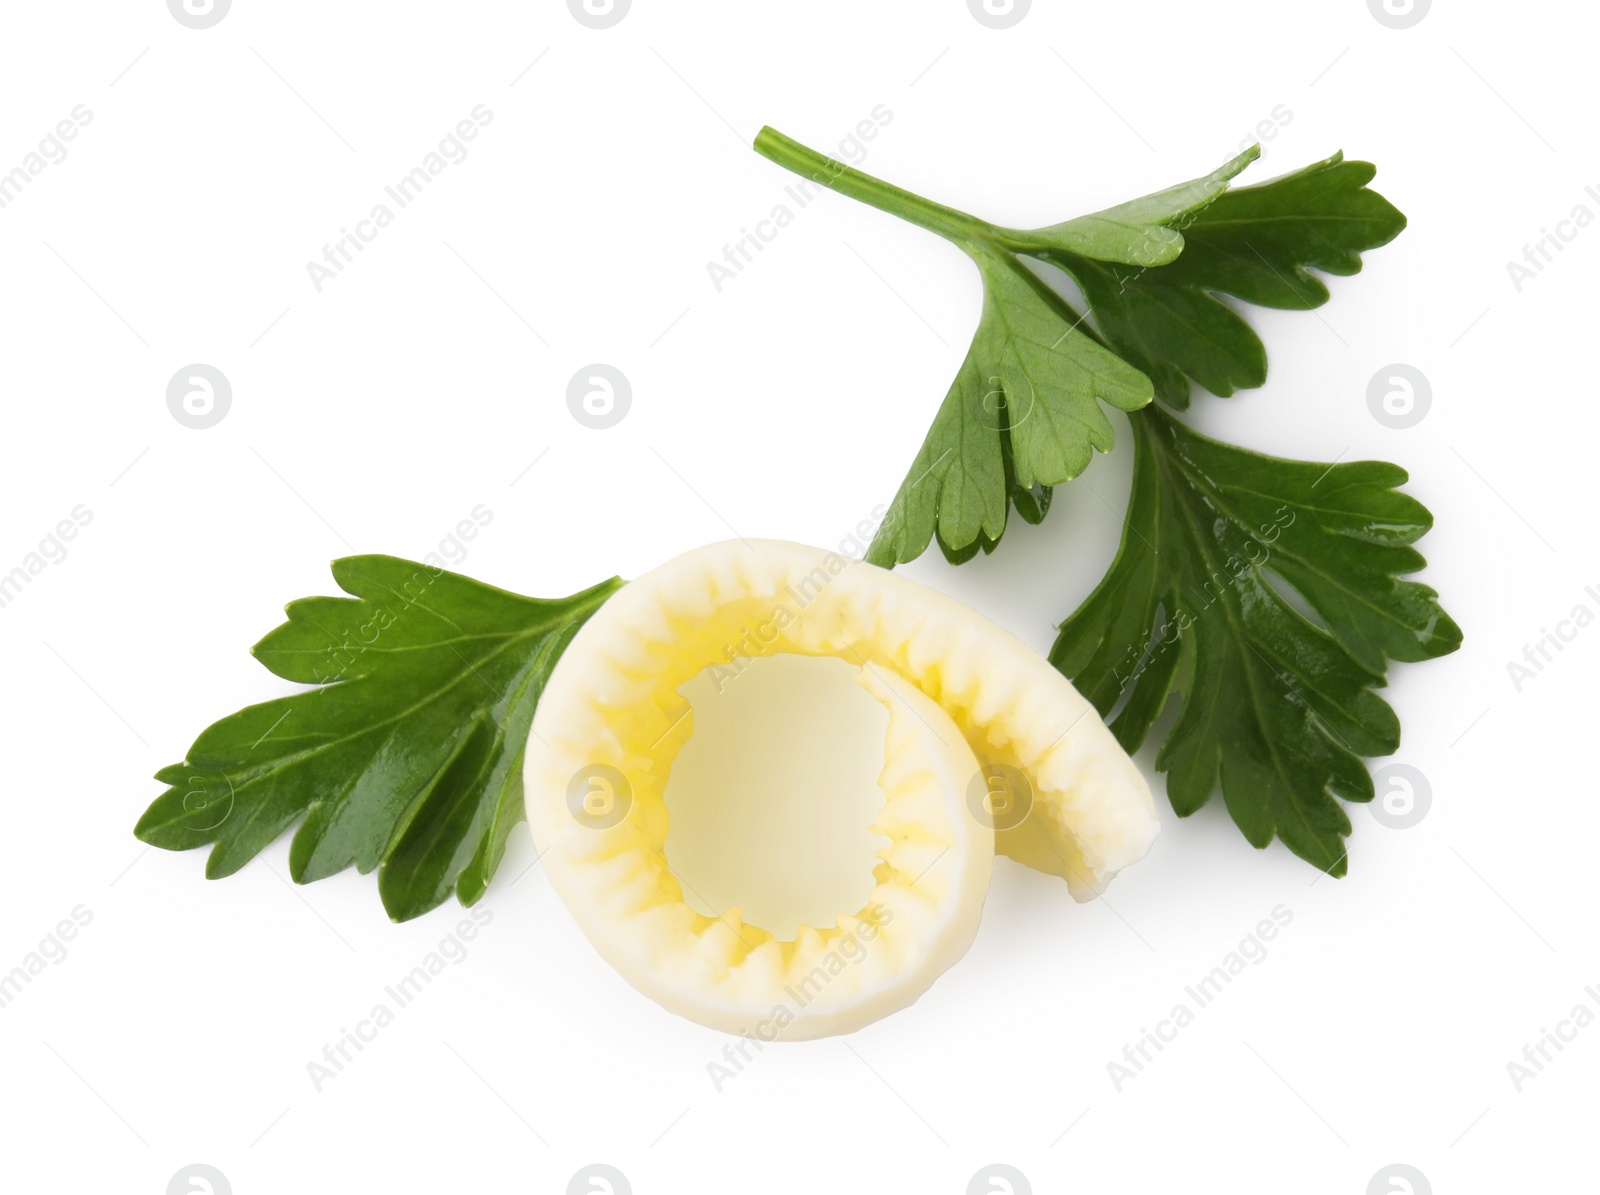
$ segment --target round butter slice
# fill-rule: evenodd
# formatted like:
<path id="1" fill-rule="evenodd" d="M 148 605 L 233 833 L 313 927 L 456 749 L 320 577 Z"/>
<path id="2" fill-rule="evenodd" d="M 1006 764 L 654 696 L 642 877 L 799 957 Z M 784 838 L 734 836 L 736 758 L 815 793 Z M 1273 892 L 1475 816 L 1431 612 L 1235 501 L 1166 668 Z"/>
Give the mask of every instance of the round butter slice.
<path id="1" fill-rule="evenodd" d="M 627 584 L 579 630 L 553 671 L 535 714 L 525 768 L 527 814 L 551 883 L 600 954 L 638 990 L 670 1010 L 706 1026 L 771 1042 L 848 1032 L 912 1003 L 965 952 L 977 930 L 995 849 L 1065 878 L 1074 896 L 1085 900 L 1147 850 L 1158 827 L 1148 787 L 1089 704 L 1036 651 L 958 602 L 886 570 L 795 543 L 738 540 L 694 550 Z M 866 904 L 780 940 L 730 907 L 708 915 L 690 906 L 667 853 L 667 786 L 674 760 L 693 732 L 694 717 L 679 689 L 705 670 L 779 654 L 833 657 L 857 667 L 856 682 L 889 713 L 878 785 L 884 801 L 869 829 L 886 838 Z"/>

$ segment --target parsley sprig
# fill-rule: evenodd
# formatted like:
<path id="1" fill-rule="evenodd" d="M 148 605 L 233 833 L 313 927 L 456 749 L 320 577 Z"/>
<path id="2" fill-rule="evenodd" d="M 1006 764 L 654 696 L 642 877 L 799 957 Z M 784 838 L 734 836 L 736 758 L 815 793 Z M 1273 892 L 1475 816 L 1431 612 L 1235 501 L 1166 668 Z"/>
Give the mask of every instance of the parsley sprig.
<path id="1" fill-rule="evenodd" d="M 1221 195 L 1231 178 L 1258 156 L 1253 147 L 1209 175 L 1110 209 L 1031 231 L 1001 227 L 921 198 L 802 146 L 768 127 L 757 136 L 754 148 L 781 165 L 943 236 L 963 249 L 976 263 L 984 284 L 984 309 L 971 346 L 867 558 L 887 567 L 916 558 L 935 536 L 947 557 L 957 564 L 996 546 L 1012 506 L 1029 522 L 1039 522 L 1048 507 L 1050 487 L 1074 478 L 1087 467 L 1094 451 L 1110 451 L 1114 433 L 1099 401 L 1126 412 L 1148 405 L 1155 391 L 1146 373 L 1102 342 L 1077 311 L 1023 260 L 1096 262 L 1108 269 L 1142 270 L 1177 260 L 1184 247 L 1182 223 Z"/>
<path id="2" fill-rule="evenodd" d="M 1405 217 L 1382 196 L 1366 187 L 1376 172 L 1371 163 L 1346 161 L 1339 154 L 1269 182 L 1228 190 L 1185 219 L 1182 255 L 1158 268 L 1137 269 L 1073 252 L 1052 249 L 1042 257 L 1071 274 L 1082 287 L 1098 324 L 1117 353 L 1151 377 L 1157 397 L 1178 410 L 1189 406 L 1189 378 L 1222 397 L 1266 382 L 1267 360 L 1264 346 L 1244 318 L 1215 296 L 1220 292 L 1260 306 L 1294 310 L 1314 309 L 1329 299 L 1328 287 L 1307 268 L 1337 275 L 1352 275 L 1361 269 L 1361 253 L 1388 243 L 1405 228 Z"/>
<path id="3" fill-rule="evenodd" d="M 1270 457 L 1203 438 L 1150 401 L 1186 410 L 1193 382 L 1223 397 L 1265 382 L 1267 351 L 1244 318 L 1219 294 L 1263 306 L 1306 311 L 1327 301 L 1330 291 L 1311 270 L 1345 276 L 1361 269 L 1361 254 L 1394 239 L 1406 218 L 1368 185 L 1376 170 L 1337 155 L 1271 182 L 1229 189 L 1257 151 L 1243 153 L 1209 175 L 1105 211 L 1029 232 L 994 225 L 903 191 L 764 128 L 754 147 L 781 165 L 944 236 L 977 263 L 986 294 L 978 332 L 867 557 L 887 567 L 918 557 L 932 540 L 956 564 L 997 546 L 1011 508 L 1031 523 L 1045 517 L 1053 486 L 1073 478 L 1113 441 L 1100 401 L 1129 413 L 1135 456 L 1133 490 L 1119 553 L 1098 589 L 1060 628 L 1051 661 L 1091 699 L 1129 751 L 1137 750 L 1171 699 L 1182 707 L 1155 758 L 1176 812 L 1191 815 L 1218 790 L 1248 841 L 1263 848 L 1276 836 L 1295 853 L 1334 875 L 1345 874 L 1349 819 L 1338 800 L 1370 801 L 1374 786 L 1362 758 L 1397 751 L 1401 727 L 1379 695 L 1390 660 L 1419 661 L 1455 651 L 1462 636 L 1430 587 L 1403 578 L 1425 565 L 1412 545 L 1432 524 L 1426 508 L 1397 490 L 1405 471 L 1377 462 L 1325 465 Z M 1028 262 L 1058 267 L 1076 280 L 1090 308 L 1080 314 Z"/>
<path id="4" fill-rule="evenodd" d="M 1101 585 L 1061 627 L 1050 658 L 1098 708 L 1128 752 L 1137 750 L 1172 696 L 1182 707 L 1157 756 L 1173 808 L 1185 817 L 1204 806 L 1219 786 L 1231 815 L 1251 844 L 1264 848 L 1276 834 L 1296 854 L 1334 875 L 1345 875 L 1349 819 L 1335 798 L 1371 801 L 1374 785 L 1361 757 L 1394 753 L 1400 742 L 1399 718 L 1377 694 L 1389 660 L 1419 661 L 1455 651 L 1462 636 L 1429 587 L 1402 578 L 1425 564 L 1412 546 L 1433 524 L 1423 504 L 1395 489 L 1408 478 L 1397 466 L 1376 462 L 1321 464 L 1269 457 L 1200 436 L 1157 407 L 1132 419 L 1135 458 L 1132 494 L 1119 552 Z M 1285 585 L 1300 597 L 1309 614 L 1282 592 Z"/>
<path id="5" fill-rule="evenodd" d="M 209 879 L 231 875 L 297 821 L 288 864 L 294 881 L 308 883 L 355 865 L 362 873 L 378 868 L 380 898 L 394 921 L 409 920 L 437 906 L 454 890 L 464 906 L 480 899 L 502 858 L 511 829 L 522 819 L 522 760 L 535 706 L 557 659 L 583 622 L 622 584 L 616 578 L 560 601 L 522 597 L 438 568 L 371 554 L 335 560 L 333 577 L 350 597 L 311 597 L 289 603 L 287 621 L 258 642 L 252 652 L 274 675 L 318 687 L 246 708 L 207 727 L 189 748 L 184 762 L 162 769 L 155 778 L 169 785 L 139 821 L 134 834 L 149 844 L 177 851 L 212 843 L 206 870 Z"/>

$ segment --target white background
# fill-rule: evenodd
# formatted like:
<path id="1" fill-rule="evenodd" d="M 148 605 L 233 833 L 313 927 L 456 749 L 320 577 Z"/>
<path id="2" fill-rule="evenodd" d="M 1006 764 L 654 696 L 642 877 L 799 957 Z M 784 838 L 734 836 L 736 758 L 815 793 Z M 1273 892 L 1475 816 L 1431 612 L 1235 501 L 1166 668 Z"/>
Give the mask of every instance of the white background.
<path id="1" fill-rule="evenodd" d="M 1518 691 L 1506 665 L 1600 586 L 1593 522 L 1594 287 L 1600 228 L 1588 228 L 1519 293 L 1505 266 L 1580 203 L 1599 214 L 1588 7 L 1442 2 L 1413 29 L 1388 29 L 1361 2 L 1036 4 L 1012 30 L 984 28 L 959 0 L 771 5 L 642 1 L 613 29 L 586 29 L 560 4 L 236 3 L 214 29 L 185 29 L 159 1 L 7 5 L 0 42 L 0 169 L 10 170 L 80 103 L 94 118 L 0 215 L 6 428 L 0 488 L 0 572 L 15 566 L 79 503 L 94 519 L 0 616 L 8 777 L 0 844 L 0 971 L 17 964 L 79 904 L 94 919 L 0 1016 L 5 1188 L 161 1193 L 186 1163 L 214 1165 L 237 1192 L 560 1191 L 585 1163 L 616 1165 L 637 1192 L 961 1191 L 984 1163 L 1015 1165 L 1035 1189 L 1362 1192 L 1387 1163 L 1417 1166 L 1436 1192 L 1575 1189 L 1592 1181 L 1600 1027 L 1589 1027 L 1519 1094 L 1506 1065 L 1600 984 L 1593 915 L 1595 628 Z M 1217 802 L 1183 823 L 1165 805 L 1158 845 L 1097 904 L 1073 905 L 1062 883 L 1000 860 L 977 944 L 916 1006 L 848 1038 L 771 1048 L 719 1094 L 706 1074 L 724 1039 L 645 1002 L 596 958 L 515 835 L 472 950 L 319 1094 L 305 1066 L 456 926 L 459 908 L 391 926 L 369 875 L 290 886 L 285 838 L 230 880 L 205 882 L 202 855 L 145 850 L 130 833 L 166 765 L 216 716 L 288 690 L 245 654 L 293 597 L 330 591 L 327 560 L 353 551 L 425 555 L 478 503 L 494 513 L 460 568 L 519 592 L 556 596 L 732 533 L 833 544 L 895 491 L 974 328 L 981 294 L 971 264 L 938 239 L 832 194 L 817 200 L 720 294 L 705 266 L 782 199 L 787 176 L 747 148 L 763 122 L 827 150 L 880 103 L 894 113 L 864 160 L 866 170 L 1007 224 L 1045 224 L 1208 171 L 1284 106 L 1255 179 L 1343 150 L 1380 164 L 1377 185 L 1412 221 L 1316 314 L 1251 312 L 1273 359 L 1267 387 L 1226 401 L 1197 396 L 1194 426 L 1287 457 L 1396 460 L 1436 517 L 1425 574 L 1467 635 L 1458 655 L 1391 671 L 1405 762 L 1427 775 L 1434 806 L 1417 828 L 1391 831 L 1355 807 L 1349 879 L 1325 880 L 1282 848 L 1250 849 Z M 954 571 L 933 554 L 905 571 L 961 597 L 1042 648 L 1110 562 L 1130 469 L 1126 441 L 1059 496 L 1044 527 L 1013 526 L 997 555 Z M 1121 1093 L 1105 1068 L 1280 903 L 1294 920 L 1255 965 Z M 305 268 L 480 103 L 494 120 L 434 184 L 319 294 Z M 612 363 L 632 381 L 633 409 L 613 430 L 583 428 L 566 410 L 567 379 L 589 362 Z M 209 431 L 182 427 L 166 409 L 168 378 L 198 361 L 232 380 L 232 410 Z M 1412 430 L 1385 428 L 1367 411 L 1367 381 L 1393 361 L 1424 371 L 1434 405 Z"/>

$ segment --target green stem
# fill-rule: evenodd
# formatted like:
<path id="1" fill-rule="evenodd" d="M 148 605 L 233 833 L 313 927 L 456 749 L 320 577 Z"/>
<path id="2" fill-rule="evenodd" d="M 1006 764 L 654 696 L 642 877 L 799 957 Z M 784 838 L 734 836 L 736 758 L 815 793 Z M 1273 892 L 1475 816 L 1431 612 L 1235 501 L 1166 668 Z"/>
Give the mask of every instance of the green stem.
<path id="1" fill-rule="evenodd" d="M 754 141 L 756 151 L 781 166 L 803 177 L 936 233 L 964 247 L 976 241 L 993 241 L 1001 231 L 971 215 L 931 201 L 865 173 L 816 151 L 767 126 L 760 131 Z"/>

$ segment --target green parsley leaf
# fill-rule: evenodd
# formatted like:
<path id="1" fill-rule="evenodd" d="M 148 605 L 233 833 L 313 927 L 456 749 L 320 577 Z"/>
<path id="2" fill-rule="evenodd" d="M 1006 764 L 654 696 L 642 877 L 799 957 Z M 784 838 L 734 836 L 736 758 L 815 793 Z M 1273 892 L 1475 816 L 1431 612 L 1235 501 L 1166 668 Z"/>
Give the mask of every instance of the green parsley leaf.
<path id="1" fill-rule="evenodd" d="M 1326 284 L 1308 272 L 1309 266 L 1338 276 L 1360 271 L 1361 253 L 1388 243 L 1406 227 L 1406 218 L 1382 196 L 1368 188 L 1376 167 L 1337 155 L 1275 180 L 1226 191 L 1182 219 L 1182 256 L 1154 269 L 1108 263 L 1103 254 L 1053 250 L 1043 256 L 1072 275 L 1083 289 L 1097 323 L 1112 348 L 1151 377 L 1158 397 L 1177 410 L 1188 407 L 1191 378 L 1219 397 L 1264 384 L 1267 372 L 1266 350 L 1247 322 L 1214 294 L 1218 291 L 1261 306 L 1295 310 L 1315 309 L 1330 297 Z"/>
<path id="2" fill-rule="evenodd" d="M 1114 433 L 1096 398 L 1129 412 L 1151 401 L 1149 380 L 1080 329 L 1081 320 L 1060 297 L 1015 258 L 976 247 L 970 250 L 985 279 L 984 311 L 977 333 L 905 481 L 889 508 L 867 559 L 885 565 L 917 557 L 935 534 L 950 559 L 959 562 L 999 541 L 1007 520 L 1008 504 L 1045 503 L 1044 489 L 1078 475 L 1088 465 L 1092 450 L 1110 451 Z"/>
<path id="3" fill-rule="evenodd" d="M 211 879 L 231 875 L 298 820 L 290 854 L 290 875 L 303 884 L 355 866 L 363 873 L 379 868 L 379 895 L 393 920 L 409 920 L 439 905 L 455 890 L 463 906 L 481 899 L 522 811 L 522 759 L 536 703 L 556 661 L 582 623 L 622 584 L 617 578 L 560 601 L 522 597 L 437 568 L 387 556 L 367 555 L 334 561 L 333 577 L 350 597 L 312 597 L 289 603 L 288 620 L 257 643 L 252 653 L 275 675 L 318 688 L 246 708 L 211 725 L 196 739 L 183 763 L 162 769 L 155 778 L 169 785 L 139 820 L 134 833 L 146 843 L 177 851 L 213 843 L 205 872 Z"/>
<path id="4" fill-rule="evenodd" d="M 755 140 L 755 149 L 786 168 L 938 233 L 959 246 L 976 262 L 984 285 L 984 310 L 975 337 L 866 558 L 887 567 L 917 557 L 935 537 L 948 558 L 958 563 L 999 542 L 1012 506 L 1030 523 L 1044 517 L 1050 488 L 1082 473 L 1096 451 L 1110 451 L 1114 432 L 1098 402 L 1129 412 L 1151 401 L 1153 386 L 1144 373 L 1101 343 L 1079 314 L 1026 263 L 1059 257 L 1144 267 L 1171 261 L 1185 248 L 1181 223 L 1213 201 L 1259 152 L 1254 147 L 1202 178 L 1093 214 L 1031 231 L 998 226 L 921 198 L 809 149 L 767 127 Z"/>
<path id="5" fill-rule="evenodd" d="M 1259 157 L 1259 145 L 1253 145 L 1208 175 L 1099 212 L 1024 234 L 1034 245 L 1025 252 L 1045 258 L 1058 253 L 1105 262 L 1144 267 L 1164 265 L 1178 258 L 1186 247 L 1186 230 L 1193 217 L 1204 212 L 1228 187 L 1231 180 Z"/>
<path id="6" fill-rule="evenodd" d="M 1368 801 L 1374 786 L 1362 758 L 1396 751 L 1401 728 L 1393 711 L 1377 694 L 1389 659 L 1415 661 L 1447 654 L 1461 645 L 1461 630 L 1439 605 L 1434 589 L 1403 578 L 1426 563 L 1411 545 L 1431 527 L 1431 515 L 1418 501 L 1396 490 L 1408 477 L 1399 467 L 1374 461 L 1327 465 L 1269 457 L 1207 439 L 1155 408 L 1130 417 L 1136 446 L 1133 488 L 1122 542 L 1110 571 L 1087 601 L 1061 627 L 1050 657 L 1107 719 L 1125 749 L 1136 751 L 1172 696 L 1182 707 L 1157 756 L 1174 810 L 1184 817 L 1204 806 L 1219 785 L 1232 818 L 1254 846 L 1265 847 L 1276 835 L 1296 854 L 1335 876 L 1345 874 L 1349 819 L 1336 799 Z"/>

